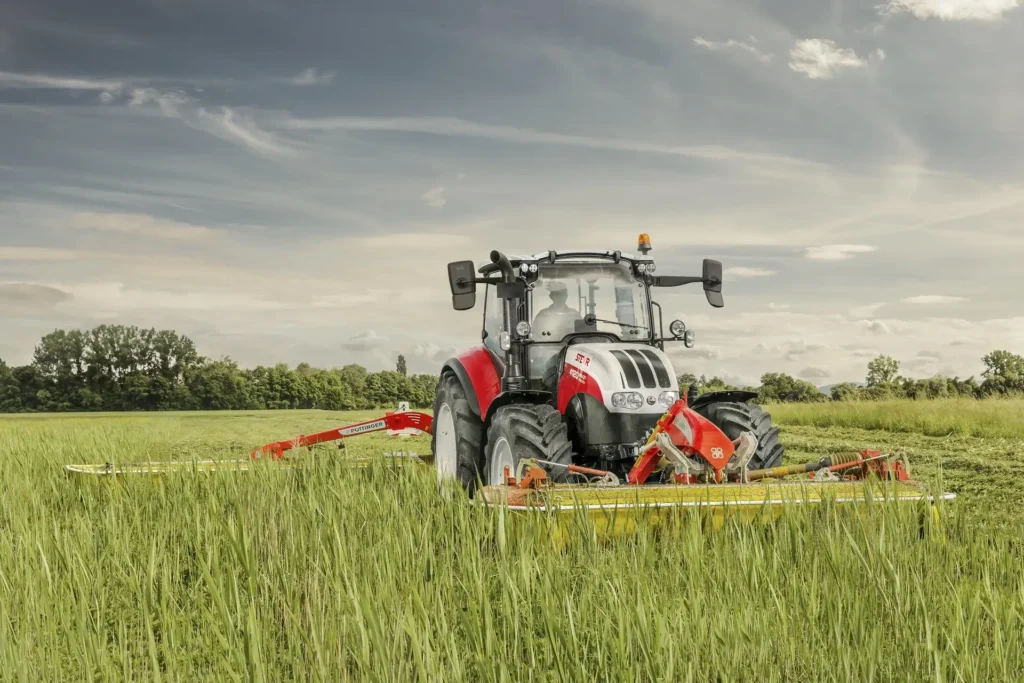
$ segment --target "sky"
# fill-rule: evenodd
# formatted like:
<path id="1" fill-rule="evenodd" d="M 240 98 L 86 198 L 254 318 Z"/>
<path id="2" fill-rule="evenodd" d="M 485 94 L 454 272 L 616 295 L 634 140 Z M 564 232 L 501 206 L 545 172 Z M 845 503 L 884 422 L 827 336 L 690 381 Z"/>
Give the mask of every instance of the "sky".
<path id="1" fill-rule="evenodd" d="M 452 311 L 445 266 L 450 260 L 484 261 L 492 248 L 524 254 L 556 249 L 635 250 L 637 233 L 650 233 L 661 274 L 697 274 L 705 256 L 725 263 L 725 309 L 711 309 L 698 289 L 659 290 L 667 321 L 679 317 L 698 334 L 695 349 L 670 347 L 676 369 L 753 385 L 764 371 L 786 372 L 820 385 L 864 378 L 866 362 L 882 352 L 896 357 L 910 377 L 979 375 L 982 355 L 998 347 L 1024 353 L 1024 13 L 1017 0 L 705 0 L 457 0 L 293 3 L 282 0 L 0 0 L 0 359 L 26 364 L 43 333 L 112 323 L 174 329 L 193 338 L 204 356 L 229 356 L 244 366 L 279 363 L 390 368 L 401 352 L 414 372 L 434 372 L 447 357 L 478 342 L 482 306 L 471 312 Z"/>

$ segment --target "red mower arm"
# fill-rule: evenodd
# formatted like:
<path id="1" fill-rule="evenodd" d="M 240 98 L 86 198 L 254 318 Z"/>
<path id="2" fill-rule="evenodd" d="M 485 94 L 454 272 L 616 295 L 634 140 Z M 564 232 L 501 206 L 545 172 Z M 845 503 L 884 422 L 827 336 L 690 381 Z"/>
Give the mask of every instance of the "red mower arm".
<path id="1" fill-rule="evenodd" d="M 347 438 L 377 431 L 415 429 L 430 434 L 432 429 L 432 417 L 424 413 L 416 412 L 403 412 L 399 413 L 387 413 L 385 417 L 346 426 L 310 435 L 299 436 L 294 439 L 274 442 L 261 446 L 250 453 L 251 458 L 271 457 L 282 458 L 285 452 L 294 448 L 308 446 Z"/>

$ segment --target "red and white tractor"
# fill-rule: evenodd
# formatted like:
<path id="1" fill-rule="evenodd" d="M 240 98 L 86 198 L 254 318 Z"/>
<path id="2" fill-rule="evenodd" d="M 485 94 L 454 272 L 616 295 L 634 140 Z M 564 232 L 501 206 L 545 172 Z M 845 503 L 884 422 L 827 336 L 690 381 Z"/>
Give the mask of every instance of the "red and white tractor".
<path id="1" fill-rule="evenodd" d="M 479 484 L 499 487 L 524 474 L 522 462 L 540 466 L 555 484 L 591 479 L 596 471 L 633 484 L 682 483 L 742 478 L 743 472 L 779 467 L 784 451 L 769 414 L 750 402 L 757 394 L 745 391 L 720 391 L 697 396 L 695 390 L 680 392 L 675 368 L 665 349 L 666 342 L 694 346 L 694 333 L 677 319 L 669 325 L 670 336 L 664 336 L 661 309 L 653 297 L 657 289 L 701 283 L 711 306 L 722 307 L 722 263 L 705 259 L 701 276 L 660 275 L 652 258 L 648 235 L 640 235 L 638 255 L 612 251 L 551 251 L 528 256 L 507 256 L 495 250 L 477 273 L 471 260 L 448 264 L 454 309 L 465 310 L 475 306 L 478 285 L 485 285 L 482 344 L 444 363 L 434 404 L 433 453 L 439 481 L 455 479 L 472 494 Z"/>

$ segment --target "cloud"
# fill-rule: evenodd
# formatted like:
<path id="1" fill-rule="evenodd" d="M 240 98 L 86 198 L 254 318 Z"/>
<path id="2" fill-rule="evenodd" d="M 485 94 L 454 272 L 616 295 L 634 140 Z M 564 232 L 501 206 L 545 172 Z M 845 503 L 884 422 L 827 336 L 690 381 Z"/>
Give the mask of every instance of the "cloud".
<path id="1" fill-rule="evenodd" d="M 922 295 L 901 299 L 901 302 L 910 304 L 921 305 L 936 305 L 956 303 L 967 301 L 966 298 L 956 296 L 936 295 Z"/>
<path id="2" fill-rule="evenodd" d="M 359 353 L 373 351 L 379 348 L 386 340 L 378 335 L 374 330 L 369 330 L 358 335 L 354 336 L 343 342 L 340 345 L 343 350 Z"/>
<path id="3" fill-rule="evenodd" d="M 873 334 L 882 335 L 887 335 L 891 333 L 890 327 L 884 322 L 880 320 L 865 320 L 863 322 L 867 330 Z"/>
<path id="4" fill-rule="evenodd" d="M 805 251 L 805 257 L 812 260 L 833 261 L 847 260 L 855 257 L 856 255 L 870 253 L 877 251 L 877 247 L 867 245 L 845 244 L 837 244 L 835 245 L 828 245 L 807 247 Z"/>
<path id="5" fill-rule="evenodd" d="M 888 304 L 885 303 L 874 303 L 854 307 L 849 310 L 850 315 L 856 318 L 869 318 L 882 308 Z"/>
<path id="6" fill-rule="evenodd" d="M 817 380 L 830 378 L 831 376 L 829 371 L 825 369 L 817 367 L 806 367 L 798 373 L 799 377 L 808 380 Z"/>
<path id="7" fill-rule="evenodd" d="M 190 124 L 221 138 L 241 145 L 260 155 L 271 157 L 295 157 L 299 151 L 296 144 L 258 127 L 252 120 L 228 107 L 221 107 L 220 113 L 213 113 L 201 108 L 197 112 L 198 117 L 195 124 Z"/>
<path id="8" fill-rule="evenodd" d="M 725 269 L 725 275 L 737 278 L 749 278 L 766 277 L 776 275 L 777 271 L 759 268 L 737 266 Z"/>
<path id="9" fill-rule="evenodd" d="M 0 310 L 28 314 L 52 308 L 59 304 L 70 300 L 73 296 L 65 291 L 49 286 L 26 283 L 10 283 L 8 284 L 0 284 Z"/>
<path id="10" fill-rule="evenodd" d="M 848 48 L 838 48 L 834 41 L 825 39 L 809 39 L 797 41 L 790 51 L 789 68 L 796 72 L 806 74 L 809 78 L 825 80 L 833 78 L 837 70 L 847 68 L 860 68 L 866 66 L 867 62 L 863 59 L 857 56 L 853 50 Z"/>
<path id="11" fill-rule="evenodd" d="M 876 58 L 880 61 L 884 61 L 887 56 L 885 52 L 882 48 L 877 48 L 874 54 Z"/>
<path id="12" fill-rule="evenodd" d="M 332 81 L 335 75 L 334 72 L 329 72 L 319 71 L 315 68 L 312 67 L 305 69 L 288 80 L 291 85 L 300 86 L 308 86 L 328 84 Z"/>
<path id="13" fill-rule="evenodd" d="M 447 203 L 447 199 L 445 195 L 445 186 L 438 186 L 430 189 L 423 193 L 421 197 L 430 208 L 443 208 Z"/>
<path id="14" fill-rule="evenodd" d="M 218 232 L 206 227 L 157 218 L 143 214 L 125 214 L 82 212 L 70 216 L 69 225 L 75 228 L 117 233 L 124 235 L 133 235 L 171 242 L 209 242 L 217 236 Z"/>
<path id="15" fill-rule="evenodd" d="M 118 91 L 123 87 L 124 83 L 114 80 L 100 80 L 84 78 L 71 78 L 38 74 L 25 74 L 0 71 L 0 88 L 45 89 L 56 89 L 94 91 Z"/>
<path id="16" fill-rule="evenodd" d="M 1005 13 L 1018 7 L 1019 0 L 889 0 L 877 8 L 883 16 L 910 13 L 920 19 L 937 18 L 941 20 L 956 21 L 968 20 L 975 21 L 994 21 L 1000 19 Z"/>
<path id="17" fill-rule="evenodd" d="M 730 50 L 739 50 L 748 53 L 761 63 L 767 63 L 771 61 L 774 56 L 763 52 L 753 45 L 732 39 L 725 41 L 710 41 L 698 36 L 693 39 L 694 44 L 714 52 Z"/>
<path id="18" fill-rule="evenodd" d="M 200 105 L 191 97 L 179 90 L 165 91 L 147 87 L 131 89 L 127 103 L 130 108 L 139 109 L 155 105 L 163 116 L 175 119 L 194 129 L 199 130 L 244 147 L 262 156 L 277 158 L 296 157 L 301 149 L 298 144 L 261 128 L 249 117 L 229 107 L 220 107 L 219 112 L 210 111 Z"/>
<path id="19" fill-rule="evenodd" d="M 153 88 L 132 88 L 128 95 L 128 107 L 139 109 L 151 104 L 155 104 L 166 117 L 178 117 L 182 115 L 182 107 L 192 104 L 192 100 L 183 91 L 163 91 Z"/>
<path id="20" fill-rule="evenodd" d="M 281 127 L 291 130 L 374 132 L 396 132 L 491 140 L 500 142 L 559 146 L 632 153 L 690 157 L 713 161 L 780 164 L 819 170 L 827 167 L 823 164 L 788 156 L 746 151 L 718 145 L 673 145 L 630 139 L 546 132 L 528 128 L 480 123 L 450 117 L 355 117 L 341 116 L 316 118 L 286 118 L 279 122 Z"/>
<path id="21" fill-rule="evenodd" d="M 6 260 L 13 261 L 75 261 L 90 258 L 92 254 L 83 251 L 67 249 L 60 249 L 44 247 L 30 247 L 0 246 L 0 261 Z"/>

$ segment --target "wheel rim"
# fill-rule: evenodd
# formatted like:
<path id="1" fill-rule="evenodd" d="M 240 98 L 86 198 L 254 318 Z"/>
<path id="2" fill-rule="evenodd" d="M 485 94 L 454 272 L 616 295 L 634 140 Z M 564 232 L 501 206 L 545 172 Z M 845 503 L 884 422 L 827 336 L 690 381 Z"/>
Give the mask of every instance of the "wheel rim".
<path id="1" fill-rule="evenodd" d="M 435 457 L 435 464 L 439 483 L 457 476 L 457 442 L 452 411 L 447 403 L 441 406 L 435 421 L 436 448 Z"/>
<path id="2" fill-rule="evenodd" d="M 507 466 L 512 476 L 516 476 L 515 464 L 513 460 L 511 448 L 507 439 L 502 437 L 494 444 L 492 452 L 489 482 L 492 485 L 501 485 L 505 484 L 505 477 L 504 470 Z"/>

